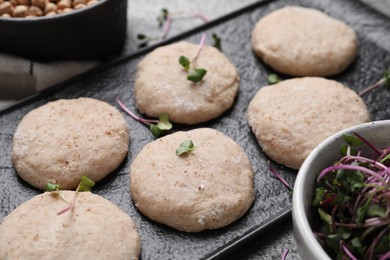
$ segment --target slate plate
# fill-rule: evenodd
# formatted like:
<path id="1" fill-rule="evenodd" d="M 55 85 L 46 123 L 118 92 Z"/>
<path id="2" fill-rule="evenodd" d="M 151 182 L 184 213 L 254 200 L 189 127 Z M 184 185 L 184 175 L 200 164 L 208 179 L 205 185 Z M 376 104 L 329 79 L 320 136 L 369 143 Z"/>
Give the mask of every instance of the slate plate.
<path id="1" fill-rule="evenodd" d="M 169 40 L 166 43 L 183 39 L 197 43 L 203 31 L 208 35 L 207 43 L 212 45 L 211 34 L 216 32 L 222 39 L 222 50 L 236 66 L 241 76 L 241 83 L 238 97 L 232 109 L 219 118 L 210 122 L 190 127 L 176 126 L 175 131 L 207 126 L 219 130 L 232 138 L 242 146 L 250 158 L 255 175 L 256 198 L 252 208 L 242 218 L 231 225 L 222 229 L 192 234 L 180 232 L 146 219 L 135 208 L 130 198 L 128 170 L 131 162 L 142 147 L 154 139 L 146 127 L 126 116 L 125 117 L 131 129 L 131 141 L 129 154 L 123 164 L 113 173 L 97 185 L 94 191 L 115 203 L 133 218 L 141 235 L 142 259 L 195 259 L 207 257 L 214 254 L 218 257 L 219 249 L 244 235 L 244 241 L 253 238 L 253 234 L 248 236 L 248 232 L 291 206 L 291 196 L 281 183 L 270 175 L 267 164 L 269 159 L 264 155 L 247 125 L 246 114 L 247 105 L 258 89 L 266 84 L 266 77 L 272 71 L 253 55 L 249 41 L 251 32 L 257 20 L 271 11 L 286 5 L 298 5 L 316 8 L 348 23 L 357 31 L 360 43 L 358 57 L 348 70 L 334 78 L 357 91 L 378 80 L 382 75 L 383 71 L 390 68 L 390 22 L 388 18 L 353 0 L 334 1 L 330 0 L 282 0 L 278 1 L 263 1 L 208 24 Z M 31 110 L 53 100 L 62 98 L 93 97 L 107 102 L 115 106 L 115 98 L 119 96 L 126 105 L 134 111 L 133 88 L 136 65 L 152 47 L 128 56 L 34 96 L 12 107 L 0 112 L 0 142 L 1 146 L 0 161 L 0 220 L 23 202 L 40 193 L 17 177 L 11 161 L 11 147 L 13 134 L 22 117 Z M 258 238 L 258 243 L 251 242 L 250 254 L 242 250 L 232 254 L 231 257 L 279 258 L 287 242 L 291 250 L 290 257 L 297 258 L 295 245 L 292 239 L 290 222 L 275 228 L 276 234 Z M 390 109 L 388 105 L 390 93 L 382 89 L 373 92 L 364 97 L 373 120 L 390 119 Z M 297 172 L 272 162 L 289 183 L 293 184 Z M 267 239 L 272 239 L 271 244 L 267 244 Z"/>

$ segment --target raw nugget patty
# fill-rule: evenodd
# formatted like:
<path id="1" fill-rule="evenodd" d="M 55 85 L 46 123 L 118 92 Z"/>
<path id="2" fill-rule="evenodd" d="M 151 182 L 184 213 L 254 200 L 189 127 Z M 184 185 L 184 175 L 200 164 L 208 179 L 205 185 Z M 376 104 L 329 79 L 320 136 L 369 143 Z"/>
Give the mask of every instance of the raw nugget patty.
<path id="1" fill-rule="evenodd" d="M 89 98 L 81 98 L 77 99 L 63 99 L 48 103 L 28 113 L 20 122 L 15 132 L 13 141 L 12 158 L 14 166 L 20 177 L 33 186 L 42 189 L 47 182 L 55 182 L 61 185 L 61 189 L 75 189 L 79 183 L 80 177 L 84 175 L 96 182 L 100 180 L 118 167 L 127 154 L 129 142 L 129 130 L 126 122 L 118 110 L 105 102 Z"/>
<path id="2" fill-rule="evenodd" d="M 198 45 L 182 41 L 178 43 L 172 44 L 158 48 L 146 56 L 138 65 L 134 89 L 136 105 L 141 112 L 151 117 L 158 117 L 163 113 L 168 113 L 171 121 L 178 123 L 189 124 L 194 124 L 207 121 L 217 117 L 232 106 L 238 91 L 239 81 L 239 76 L 233 64 L 229 61 L 225 55 L 212 46 L 204 46 L 201 53 L 196 62 L 196 68 L 203 68 L 207 70 L 207 73 L 201 82 L 193 83 L 187 79 L 187 73 L 179 63 L 179 57 L 183 55 L 191 59 L 196 55 L 198 49 Z"/>
<path id="3" fill-rule="evenodd" d="M 354 60 L 357 50 L 357 37 L 353 29 L 343 22 L 330 17 L 320 11 L 313 9 L 298 7 L 288 6 L 272 12 L 259 20 L 252 33 L 252 45 L 256 55 L 275 70 L 282 73 L 297 76 L 328 76 L 336 74 L 342 71 Z"/>
<path id="4" fill-rule="evenodd" d="M 87 192 L 78 193 L 75 202 L 73 209 L 59 215 L 57 214 L 69 205 L 57 195 L 47 192 L 36 196 L 19 206 L 6 217 L 0 226 L 0 259 L 114 259 L 138 259 L 140 252 L 140 239 L 133 222 L 130 217 L 114 204 L 100 196 Z M 60 191 L 68 201 L 74 201 L 75 191 Z"/>
<path id="5" fill-rule="evenodd" d="M 215 229 L 228 225 L 242 216 L 249 208 L 254 200 L 253 175 L 250 164 L 246 155 L 240 146 L 223 134 L 215 130 L 206 127 L 186 132 L 177 132 L 154 141 L 145 146 L 132 163 L 130 171 L 130 184 L 131 194 L 137 208 L 146 216 L 156 221 L 186 232 L 197 232 L 207 229 Z M 190 154 L 179 156 L 174 152 L 184 140 L 192 140 L 196 148 Z"/>
<path id="6" fill-rule="evenodd" d="M 339 131 L 351 126 L 370 121 L 369 113 L 362 99 L 352 90 L 335 81 L 314 77 L 308 77 L 286 80 L 271 86 L 262 87 L 251 101 L 248 108 L 248 122 L 260 145 L 265 153 L 272 159 L 291 168 L 299 169 L 304 160 L 315 147 L 326 138 Z"/>

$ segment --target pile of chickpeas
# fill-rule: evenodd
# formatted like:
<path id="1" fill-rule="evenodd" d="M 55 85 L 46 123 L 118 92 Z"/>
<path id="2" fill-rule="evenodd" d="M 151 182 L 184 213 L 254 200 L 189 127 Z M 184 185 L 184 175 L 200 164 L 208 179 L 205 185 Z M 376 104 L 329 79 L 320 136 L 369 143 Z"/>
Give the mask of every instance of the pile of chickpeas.
<path id="1" fill-rule="evenodd" d="M 71 12 L 74 10 L 87 7 L 88 6 L 97 3 L 98 0 L 0 0 L 0 16 L 9 18 L 12 17 L 32 17 L 49 16 L 58 14 Z"/>

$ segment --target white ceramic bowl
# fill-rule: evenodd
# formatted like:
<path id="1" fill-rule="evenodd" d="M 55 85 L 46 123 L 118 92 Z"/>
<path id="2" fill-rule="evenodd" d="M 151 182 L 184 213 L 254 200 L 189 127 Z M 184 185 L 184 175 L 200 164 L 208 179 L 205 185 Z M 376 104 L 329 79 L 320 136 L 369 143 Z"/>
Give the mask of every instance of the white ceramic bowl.
<path id="1" fill-rule="evenodd" d="M 345 144 L 343 137 L 344 134 L 356 132 L 375 145 L 380 148 L 385 148 L 390 145 L 390 120 L 384 121 L 377 121 L 363 124 L 352 127 L 339 132 L 326 139 L 313 150 L 306 159 L 300 169 L 294 185 L 293 198 L 293 209 L 292 213 L 294 234 L 301 258 L 304 260 L 310 260 L 317 259 L 326 260 L 330 258 L 316 239 L 311 228 L 311 203 L 313 198 L 315 179 L 322 170 L 337 160 L 341 158 L 339 151 L 341 145 Z"/>

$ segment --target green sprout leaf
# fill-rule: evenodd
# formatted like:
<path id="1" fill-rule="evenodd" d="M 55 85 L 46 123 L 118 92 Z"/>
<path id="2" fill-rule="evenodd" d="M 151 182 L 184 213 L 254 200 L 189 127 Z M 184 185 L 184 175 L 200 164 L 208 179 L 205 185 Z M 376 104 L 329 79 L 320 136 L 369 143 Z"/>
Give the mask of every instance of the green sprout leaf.
<path id="1" fill-rule="evenodd" d="M 342 239 L 345 240 L 350 238 L 352 234 L 349 230 L 343 227 L 341 227 L 337 229 L 337 232 Z"/>
<path id="2" fill-rule="evenodd" d="M 351 146 L 358 147 L 364 144 L 364 143 L 361 139 L 354 135 L 350 134 L 346 134 L 344 135 L 343 136 L 343 137 L 346 143 Z"/>
<path id="3" fill-rule="evenodd" d="M 390 89 L 390 71 L 385 71 L 384 74 L 384 87 L 388 89 Z"/>
<path id="4" fill-rule="evenodd" d="M 358 225 L 362 225 L 367 213 L 368 207 L 365 203 L 364 205 L 358 208 L 356 218 L 356 222 Z"/>
<path id="5" fill-rule="evenodd" d="M 364 175 L 360 172 L 358 171 L 354 171 L 349 173 L 346 179 L 349 184 L 350 184 L 350 190 L 353 192 L 364 187 Z"/>
<path id="6" fill-rule="evenodd" d="M 144 40 L 148 38 L 146 35 L 142 34 L 137 34 L 137 39 L 140 40 Z"/>
<path id="7" fill-rule="evenodd" d="M 363 253 L 363 246 L 359 238 L 360 237 L 354 237 L 356 238 L 352 239 L 351 244 L 351 249 L 353 249 L 361 254 Z"/>
<path id="8" fill-rule="evenodd" d="M 323 220 L 327 227 L 331 234 L 332 232 L 333 234 L 332 221 L 331 215 L 327 214 L 325 211 L 320 208 L 318 208 L 318 212 L 321 219 Z"/>
<path id="9" fill-rule="evenodd" d="M 162 27 L 162 26 L 167 19 L 169 14 L 168 10 L 165 8 L 164 7 L 161 11 L 160 15 L 157 18 L 158 22 L 160 27 Z"/>
<path id="10" fill-rule="evenodd" d="M 176 149 L 176 154 L 179 156 L 185 154 L 187 154 L 194 150 L 195 147 L 192 141 L 193 140 L 185 140 L 180 144 L 179 148 Z"/>
<path id="11" fill-rule="evenodd" d="M 322 202 L 325 196 L 325 188 L 323 187 L 318 187 L 317 189 L 316 187 L 315 194 L 312 204 L 313 207 L 319 207 L 321 202 L 321 200 Z"/>
<path id="12" fill-rule="evenodd" d="M 161 136 L 166 134 L 168 131 L 172 129 L 172 124 L 169 120 L 169 115 L 166 113 L 162 113 L 159 117 L 159 122 L 156 124 L 152 124 L 149 126 L 150 130 L 155 137 L 157 138 Z"/>
<path id="13" fill-rule="evenodd" d="M 357 155 L 358 151 L 357 149 L 347 144 L 345 144 L 340 147 L 340 154 L 345 156 L 346 155 L 348 154 L 348 150 L 349 150 L 349 154 L 352 155 Z"/>
<path id="14" fill-rule="evenodd" d="M 187 57 L 183 56 L 180 56 L 179 58 L 179 62 L 187 72 L 190 70 L 190 61 Z"/>
<path id="15" fill-rule="evenodd" d="M 281 81 L 279 78 L 280 77 L 276 74 L 270 74 L 267 79 L 268 83 L 272 85 L 273 84 L 275 84 Z"/>
<path id="16" fill-rule="evenodd" d="M 49 192 L 58 191 L 59 191 L 60 187 L 60 185 L 51 183 L 46 183 L 44 187 L 44 190 Z"/>
<path id="17" fill-rule="evenodd" d="M 381 163 L 385 163 L 389 158 L 390 160 L 390 154 L 386 155 L 383 159 L 380 160 Z"/>
<path id="18" fill-rule="evenodd" d="M 78 191 L 80 192 L 91 191 L 91 189 L 95 184 L 95 182 L 91 180 L 87 177 L 85 176 L 81 176 L 80 181 L 80 183 L 77 190 Z"/>
<path id="19" fill-rule="evenodd" d="M 162 113 L 159 117 L 159 123 L 157 125 L 160 130 L 168 130 L 172 129 L 172 125 L 170 121 L 169 120 L 169 115 L 166 113 Z"/>
<path id="20" fill-rule="evenodd" d="M 217 48 L 219 50 L 221 50 L 221 40 L 216 33 L 213 33 L 212 36 L 213 41 L 214 39 L 214 44 L 213 46 Z"/>
<path id="21" fill-rule="evenodd" d="M 190 71 L 187 77 L 187 79 L 193 82 L 198 82 L 202 81 L 203 78 L 206 74 L 207 72 L 208 71 L 202 68 L 197 68 L 191 71 Z"/>
<path id="22" fill-rule="evenodd" d="M 383 236 L 376 247 L 375 246 L 374 253 L 385 253 L 390 251 L 390 237 L 388 234 L 387 236 Z"/>
<path id="23" fill-rule="evenodd" d="M 385 218 L 386 216 L 386 209 L 380 206 L 381 205 L 373 204 L 375 205 L 371 205 L 368 207 L 367 214 L 370 217 L 381 217 Z"/>
<path id="24" fill-rule="evenodd" d="M 153 136 L 157 138 L 161 136 L 162 134 L 162 132 L 158 126 L 159 125 L 153 124 L 152 123 L 149 127 L 151 132 Z"/>

